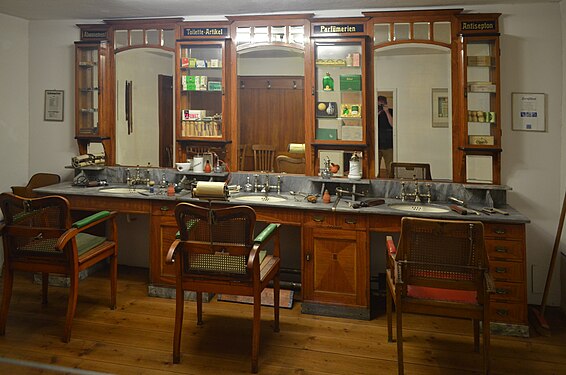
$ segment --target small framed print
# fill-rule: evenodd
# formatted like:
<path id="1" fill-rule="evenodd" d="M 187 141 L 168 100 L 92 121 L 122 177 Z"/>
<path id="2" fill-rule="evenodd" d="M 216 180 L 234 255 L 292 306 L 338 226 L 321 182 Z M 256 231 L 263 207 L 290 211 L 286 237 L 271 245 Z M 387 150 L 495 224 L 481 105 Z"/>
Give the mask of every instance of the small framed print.
<path id="1" fill-rule="evenodd" d="M 63 121 L 64 117 L 64 90 L 45 90 L 44 105 L 44 121 Z"/>
<path id="2" fill-rule="evenodd" d="M 541 93 L 512 93 L 512 130 L 546 132 L 546 111 L 545 94 Z"/>
<path id="3" fill-rule="evenodd" d="M 449 104 L 448 89 L 442 88 L 432 88 L 432 127 L 441 128 L 447 128 L 449 125 Z"/>

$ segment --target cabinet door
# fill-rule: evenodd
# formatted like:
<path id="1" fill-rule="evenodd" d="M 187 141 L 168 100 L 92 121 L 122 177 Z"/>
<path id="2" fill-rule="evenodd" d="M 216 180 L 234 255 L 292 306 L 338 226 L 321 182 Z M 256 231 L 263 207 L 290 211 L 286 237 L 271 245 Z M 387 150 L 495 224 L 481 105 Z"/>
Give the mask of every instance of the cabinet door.
<path id="1" fill-rule="evenodd" d="M 315 93 L 316 97 L 314 113 L 315 117 L 315 143 L 324 144 L 342 143 L 351 144 L 365 144 L 366 140 L 365 121 L 366 105 L 365 84 L 365 39 L 355 39 L 343 40 L 314 40 L 315 71 Z"/>
<path id="2" fill-rule="evenodd" d="M 223 140 L 225 136 L 225 127 L 223 123 L 224 99 L 224 41 L 220 42 L 202 42 L 180 43 L 178 52 L 180 57 L 178 74 L 179 84 L 179 107 L 177 133 L 177 140 Z"/>
<path id="3" fill-rule="evenodd" d="M 76 65 L 75 69 L 76 91 L 75 97 L 76 117 L 76 137 L 89 137 L 102 135 L 100 129 L 99 119 L 101 118 L 99 111 L 102 100 L 102 88 L 103 78 L 101 72 L 103 72 L 105 60 L 105 43 L 91 43 L 87 44 L 77 44 L 75 48 L 75 57 Z"/>
<path id="4" fill-rule="evenodd" d="M 152 254 L 150 270 L 151 278 L 150 282 L 153 284 L 175 284 L 175 266 L 166 264 L 165 261 L 168 251 L 175 238 L 178 228 L 174 216 L 165 216 L 151 215 L 151 234 Z"/>
<path id="5" fill-rule="evenodd" d="M 305 226 L 304 231 L 304 260 L 303 297 L 305 301 L 362 306 L 368 306 L 369 292 L 368 255 L 366 248 L 367 236 L 365 231 L 357 231 L 332 228 L 321 228 Z"/>
<path id="6" fill-rule="evenodd" d="M 499 46 L 498 37 L 485 37 L 464 37 L 463 41 L 465 85 L 464 91 L 466 95 L 464 117 L 466 143 L 466 181 L 473 182 L 499 183 L 500 168 L 499 155 L 501 148 L 501 120 L 499 90 Z"/>

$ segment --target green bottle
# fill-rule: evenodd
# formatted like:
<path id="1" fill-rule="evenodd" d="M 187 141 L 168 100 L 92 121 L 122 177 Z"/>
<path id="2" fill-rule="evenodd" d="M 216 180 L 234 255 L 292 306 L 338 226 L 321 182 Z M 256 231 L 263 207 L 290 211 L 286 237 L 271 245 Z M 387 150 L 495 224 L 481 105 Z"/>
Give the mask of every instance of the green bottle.
<path id="1" fill-rule="evenodd" d="M 323 91 L 334 91 L 334 81 L 332 77 L 331 78 L 330 73 L 327 72 L 322 81 L 323 85 Z"/>

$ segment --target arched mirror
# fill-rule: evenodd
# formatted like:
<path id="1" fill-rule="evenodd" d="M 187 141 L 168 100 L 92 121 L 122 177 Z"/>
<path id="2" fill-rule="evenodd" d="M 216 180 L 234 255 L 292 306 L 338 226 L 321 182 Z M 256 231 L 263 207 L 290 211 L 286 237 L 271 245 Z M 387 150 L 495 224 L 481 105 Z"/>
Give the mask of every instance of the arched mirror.
<path id="1" fill-rule="evenodd" d="M 116 165 L 148 165 L 166 167 L 173 167 L 174 101 L 173 83 L 174 79 L 174 53 L 155 48 L 138 48 L 121 51 L 115 55 L 116 87 Z"/>
<path id="2" fill-rule="evenodd" d="M 242 148 L 242 170 L 272 171 L 285 172 L 278 167 L 278 156 L 296 156 L 300 159 L 300 155 L 289 155 L 289 144 L 305 144 L 304 121 L 305 117 L 304 108 L 304 52 L 299 49 L 281 46 L 262 46 L 242 50 L 238 52 L 237 57 L 238 107 L 239 141 Z M 300 171 L 300 166 L 293 164 L 294 171 Z M 267 158 L 267 164 L 259 162 L 263 158 Z"/>
<path id="3" fill-rule="evenodd" d="M 374 53 L 375 101 L 376 167 L 379 171 L 379 177 L 394 177 L 385 162 L 430 164 L 432 179 L 452 180 L 452 146 L 451 49 L 437 45 L 421 43 L 405 43 L 376 49 Z"/>

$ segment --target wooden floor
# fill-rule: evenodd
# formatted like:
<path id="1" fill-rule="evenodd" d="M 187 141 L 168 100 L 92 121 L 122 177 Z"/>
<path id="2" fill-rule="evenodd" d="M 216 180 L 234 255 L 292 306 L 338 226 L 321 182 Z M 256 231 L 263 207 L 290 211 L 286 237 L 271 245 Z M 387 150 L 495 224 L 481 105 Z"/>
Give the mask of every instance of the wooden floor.
<path id="1" fill-rule="evenodd" d="M 5 336 L 0 338 L 0 374 L 114 373 L 119 374 L 248 374 L 250 367 L 251 325 L 251 305 L 214 301 L 204 305 L 204 326 L 196 326 L 194 302 L 187 302 L 182 343 L 182 364 L 172 364 L 172 338 L 175 306 L 173 300 L 147 297 L 147 269 L 121 268 L 118 289 L 118 310 L 109 310 L 109 285 L 103 270 L 80 282 L 78 304 L 70 344 L 61 342 L 66 305 L 67 289 L 50 287 L 50 302 L 46 307 L 40 304 L 40 287 L 31 283 L 29 275 L 18 275 L 16 282 Z M 385 317 L 381 307 L 372 321 L 359 321 L 300 314 L 300 303 L 295 303 L 293 310 L 281 309 L 281 333 L 272 332 L 272 308 L 263 307 L 260 361 L 260 374 L 396 374 L 396 344 L 387 342 Z M 480 372 L 481 356 L 472 350 L 471 323 L 452 319 L 407 315 L 405 319 L 405 354 L 406 374 L 470 374 Z M 553 327 L 551 338 L 534 335 L 530 339 L 496 336 L 492 338 L 493 374 L 566 374 L 566 323 L 557 309 L 549 309 L 547 316 Z"/>

